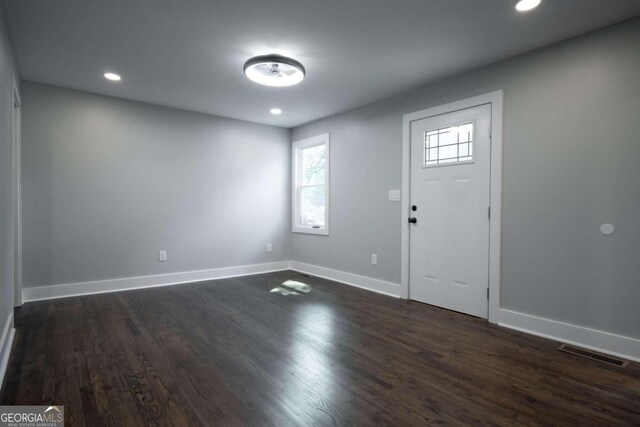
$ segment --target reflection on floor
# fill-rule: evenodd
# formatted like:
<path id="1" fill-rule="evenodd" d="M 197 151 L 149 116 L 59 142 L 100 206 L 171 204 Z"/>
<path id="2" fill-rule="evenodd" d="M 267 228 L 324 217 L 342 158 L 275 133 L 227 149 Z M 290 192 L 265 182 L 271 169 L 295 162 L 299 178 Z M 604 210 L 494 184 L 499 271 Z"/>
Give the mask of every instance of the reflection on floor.
<path id="1" fill-rule="evenodd" d="M 64 404 L 68 425 L 274 425 L 389 425 L 466 424 L 636 425 L 640 419 L 640 369 L 637 363 L 620 369 L 557 351 L 557 343 L 489 325 L 484 321 L 418 303 L 395 299 L 319 278 L 303 276 L 294 272 L 281 272 L 201 283 L 31 303 L 16 312 L 17 339 L 0 400 L 2 404 Z"/>
<path id="2" fill-rule="evenodd" d="M 278 293 L 285 296 L 289 295 L 293 295 L 300 296 L 310 292 L 312 290 L 311 286 L 301 282 L 293 280 L 286 280 L 280 285 L 273 289 L 269 292 Z"/>

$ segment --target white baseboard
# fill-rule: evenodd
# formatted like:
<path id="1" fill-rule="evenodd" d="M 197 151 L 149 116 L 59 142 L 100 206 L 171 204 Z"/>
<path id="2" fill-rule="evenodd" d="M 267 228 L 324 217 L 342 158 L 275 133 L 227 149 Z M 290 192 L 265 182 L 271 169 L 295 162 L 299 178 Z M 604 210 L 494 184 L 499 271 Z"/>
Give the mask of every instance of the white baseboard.
<path id="1" fill-rule="evenodd" d="M 367 290 L 394 297 L 400 297 L 401 289 L 399 284 L 310 264 L 294 261 L 282 261 L 270 263 L 156 275 L 36 287 L 23 288 L 23 301 L 25 302 L 120 291 L 190 283 L 233 277 L 287 270 L 289 269 L 339 282 Z M 508 328 L 606 353 L 634 361 L 640 362 L 640 339 L 623 336 L 526 314 L 504 309 L 499 309 L 499 325 Z M 0 359 L 0 372 L 3 376 L 10 352 L 14 333 L 11 314 L 4 328 L 2 337 Z"/>
<path id="2" fill-rule="evenodd" d="M 499 320 L 499 325 L 526 333 L 574 345 L 634 361 L 640 362 L 640 339 L 623 336 L 579 326 L 534 316 L 504 309 L 500 309 Z"/>
<path id="3" fill-rule="evenodd" d="M 114 279 L 66 284 L 24 288 L 22 294 L 24 303 L 28 302 L 77 296 L 112 292 L 173 285 L 265 273 L 290 269 L 339 282 L 394 297 L 399 297 L 401 287 L 397 284 L 341 271 L 295 261 L 282 261 L 272 263 L 175 273 Z"/>
<path id="4" fill-rule="evenodd" d="M 55 285 L 23 288 L 23 302 L 27 302 L 60 298 L 76 296 L 155 287 L 197 282 L 233 277 L 265 273 L 290 269 L 290 261 L 278 262 L 212 269 L 156 275 L 134 277 Z"/>
<path id="5" fill-rule="evenodd" d="M 13 327 L 13 307 L 11 307 L 11 312 L 8 316 L 5 323 L 0 340 L 0 388 L 2 387 L 8 364 L 11 352 L 15 331 Z"/>
<path id="6" fill-rule="evenodd" d="M 395 283 L 383 281 L 381 280 L 341 271 L 295 261 L 291 261 L 291 269 L 300 272 L 339 282 L 356 287 L 386 295 L 396 297 L 400 297 L 400 285 Z"/>

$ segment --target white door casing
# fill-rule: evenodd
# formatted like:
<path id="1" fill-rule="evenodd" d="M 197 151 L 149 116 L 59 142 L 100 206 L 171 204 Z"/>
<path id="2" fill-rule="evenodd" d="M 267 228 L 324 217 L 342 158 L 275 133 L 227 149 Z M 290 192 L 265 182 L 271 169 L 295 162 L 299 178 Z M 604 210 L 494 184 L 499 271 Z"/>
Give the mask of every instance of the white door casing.
<path id="1" fill-rule="evenodd" d="M 411 269 L 410 265 L 419 262 L 412 259 L 416 256 L 410 256 L 412 247 L 420 245 L 420 241 L 412 242 L 413 234 L 412 227 L 418 228 L 419 225 L 425 225 L 424 220 L 428 219 L 428 215 L 432 215 L 432 219 L 451 208 L 441 206 L 440 211 L 426 212 L 419 206 L 415 216 L 418 220 L 416 225 L 410 224 L 406 221 L 415 212 L 411 212 L 414 179 L 411 175 L 412 167 L 411 159 L 417 162 L 424 162 L 424 153 L 416 161 L 412 153 L 412 130 L 420 126 L 420 124 L 414 124 L 422 121 L 423 128 L 431 128 L 423 125 L 434 124 L 436 129 L 443 123 L 445 127 L 460 122 L 449 117 L 438 123 L 422 120 L 441 116 L 445 116 L 450 113 L 473 109 L 480 106 L 486 106 L 489 110 L 489 122 L 491 141 L 487 159 L 489 163 L 489 175 L 484 187 L 489 189 L 489 196 L 485 200 L 482 215 L 485 219 L 485 227 L 488 227 L 488 237 L 482 232 L 477 234 L 484 235 L 486 245 L 482 255 L 470 263 L 466 261 L 464 267 L 448 273 L 448 277 L 441 278 L 445 281 L 451 281 L 453 290 L 450 294 L 463 293 L 466 284 L 469 288 L 473 287 L 464 279 L 464 275 L 474 274 L 476 278 L 481 278 L 480 258 L 485 258 L 484 269 L 485 275 L 484 288 L 480 284 L 474 291 L 468 290 L 472 295 L 479 297 L 482 291 L 482 307 L 479 312 L 459 307 L 451 307 L 455 310 L 467 312 L 487 318 L 493 323 L 499 323 L 500 291 L 501 218 L 502 176 L 502 129 L 503 95 L 502 91 L 494 92 L 404 115 L 403 120 L 403 178 L 402 185 L 403 193 L 409 196 L 405 198 L 402 208 L 401 298 L 420 297 L 424 289 L 415 288 L 410 278 L 410 273 L 419 274 L 416 269 Z M 456 165 L 432 167 L 433 171 L 422 172 L 432 181 L 437 180 L 435 169 L 452 170 L 449 172 L 444 172 L 441 179 L 447 176 L 453 179 L 453 184 L 458 184 L 458 189 L 464 188 L 465 181 L 464 174 L 469 171 L 458 174 L 451 171 L 457 168 L 465 168 L 469 165 Z M 447 217 L 445 221 L 467 227 L 480 220 L 480 208 L 476 214 L 471 217 L 467 223 L 459 222 L 465 217 L 461 216 L 451 218 Z M 461 245 L 460 240 L 463 235 L 457 230 L 448 242 L 440 243 L 442 250 L 454 250 L 456 245 Z M 451 270 L 451 266 L 455 266 L 455 260 L 444 259 L 441 255 L 439 262 L 437 253 L 431 266 L 437 265 L 440 271 Z M 443 295 L 441 291 L 447 288 L 442 288 L 431 294 L 436 300 L 430 303 L 440 301 L 439 305 L 446 306 L 452 295 Z M 438 229 L 434 227 L 426 231 L 432 233 L 431 240 L 444 232 L 442 228 Z M 487 311 L 487 283 L 490 292 Z M 423 197 L 434 197 L 436 193 L 432 192 Z M 423 277 L 435 275 L 426 273 Z M 430 268 L 428 263 L 424 270 Z M 431 250 L 437 248 L 437 243 Z M 477 268 L 470 268 L 475 264 Z M 480 304 L 480 297 L 476 301 Z M 452 279 L 457 273 L 458 277 Z M 441 299 L 445 299 L 444 305 Z M 425 218 L 420 217 L 427 214 Z M 460 117 L 464 119 L 469 117 Z"/>

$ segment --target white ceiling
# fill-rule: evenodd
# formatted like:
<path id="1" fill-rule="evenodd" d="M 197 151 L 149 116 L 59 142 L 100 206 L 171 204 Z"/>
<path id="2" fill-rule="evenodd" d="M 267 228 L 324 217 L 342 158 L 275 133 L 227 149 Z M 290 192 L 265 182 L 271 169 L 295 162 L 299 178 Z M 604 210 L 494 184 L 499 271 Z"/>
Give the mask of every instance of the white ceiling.
<path id="1" fill-rule="evenodd" d="M 515 0 L 53 0 L 4 0 L 5 13 L 21 77 L 28 80 L 267 124 L 291 127 L 368 103 L 439 78 L 471 69 L 639 15 L 640 0 L 544 0 L 539 9 L 520 15 L 513 8 Z M 242 71 L 243 63 L 253 55 L 277 53 L 300 60 L 307 69 L 307 78 L 299 85 L 287 88 L 272 88 L 260 86 L 246 79 Z M 106 70 L 121 73 L 124 79 L 116 84 L 101 77 Z M 283 108 L 282 116 L 271 116 L 269 109 L 275 106 Z"/>

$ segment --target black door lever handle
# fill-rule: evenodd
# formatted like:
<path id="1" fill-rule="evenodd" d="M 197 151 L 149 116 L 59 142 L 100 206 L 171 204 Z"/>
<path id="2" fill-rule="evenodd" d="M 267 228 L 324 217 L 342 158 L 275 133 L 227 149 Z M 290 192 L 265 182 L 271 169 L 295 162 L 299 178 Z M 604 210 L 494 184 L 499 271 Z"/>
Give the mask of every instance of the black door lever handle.
<path id="1" fill-rule="evenodd" d="M 417 218 L 409 218 L 408 221 L 409 223 L 416 224 L 417 222 Z"/>

